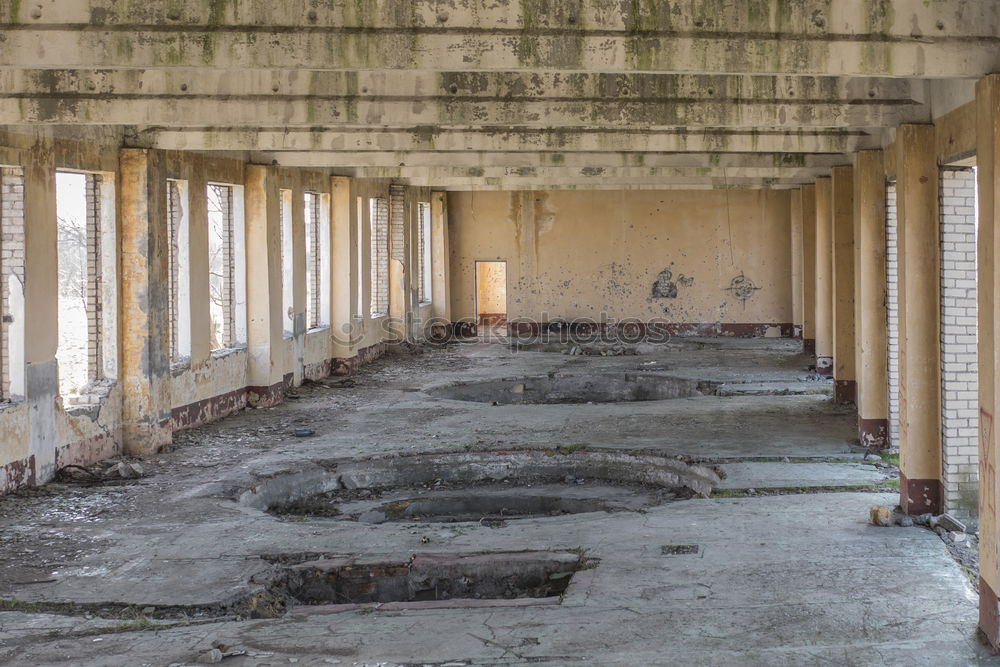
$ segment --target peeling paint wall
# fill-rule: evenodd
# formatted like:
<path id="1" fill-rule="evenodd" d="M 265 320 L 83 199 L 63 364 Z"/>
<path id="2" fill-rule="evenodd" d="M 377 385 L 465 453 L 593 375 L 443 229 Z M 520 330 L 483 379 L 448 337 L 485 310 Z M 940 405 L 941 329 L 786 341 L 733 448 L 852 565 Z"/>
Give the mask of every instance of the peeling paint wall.
<path id="1" fill-rule="evenodd" d="M 305 283 L 304 192 L 330 195 L 339 181 L 327 171 L 249 166 L 241 160 L 193 153 L 122 148 L 122 133 L 84 127 L 78 135 L 87 141 L 72 141 L 45 129 L 33 134 L 0 132 L 0 165 L 23 168 L 25 179 L 25 298 L 24 327 L 25 398 L 0 405 L 0 494 L 49 480 L 62 465 L 84 465 L 125 452 L 136 405 L 145 428 L 154 430 L 169 443 L 170 432 L 214 420 L 245 407 L 249 401 L 279 402 L 291 381 L 349 372 L 385 353 L 391 331 L 365 313 L 327 313 L 331 326 L 305 331 Z M 57 168 L 111 174 L 118 189 L 117 219 L 111 219 L 121 282 L 121 308 L 104 352 L 112 357 L 105 366 L 121 370 L 120 378 L 109 378 L 101 387 L 99 403 L 66 407 L 59 395 L 55 337 L 59 317 L 55 304 L 55 173 Z M 246 234 L 249 345 L 212 352 L 209 331 L 207 186 L 211 183 L 238 185 L 247 197 L 236 203 L 250 207 L 242 231 Z M 188 261 L 189 299 L 182 304 L 190 324 L 190 358 L 169 366 L 169 271 L 166 252 L 166 179 L 185 180 L 190 227 Z M 282 188 L 293 191 L 294 265 L 290 278 L 293 282 L 295 337 L 283 338 L 281 323 L 281 277 L 276 266 L 277 208 L 268 203 Z M 367 263 L 367 237 L 355 238 L 350 232 L 347 252 L 323 260 L 332 291 L 369 294 L 368 271 L 358 272 L 359 261 Z M 347 180 L 351 197 L 388 196 L 388 181 Z M 348 221 L 330 218 L 331 231 L 357 230 L 356 209 L 336 213 Z M 404 272 L 414 267 L 406 240 L 416 237 L 408 232 L 398 252 Z M 429 200 L 429 190 L 407 188 L 406 201 Z M 345 323 L 357 326 L 347 340 L 334 338 Z M 405 293 L 402 314 L 408 318 L 417 306 Z M 147 398 L 130 404 L 126 397 L 139 391 Z M 321 200 L 332 205 L 332 196 Z"/>
<path id="2" fill-rule="evenodd" d="M 789 191 L 618 191 L 604 192 L 452 193 L 449 197 L 450 222 L 452 319 L 475 318 L 475 260 L 507 260 L 509 319 L 528 318 L 537 321 L 581 318 L 619 320 L 632 317 L 642 321 L 663 320 L 676 323 L 787 324 L 792 317 L 790 198 Z"/>

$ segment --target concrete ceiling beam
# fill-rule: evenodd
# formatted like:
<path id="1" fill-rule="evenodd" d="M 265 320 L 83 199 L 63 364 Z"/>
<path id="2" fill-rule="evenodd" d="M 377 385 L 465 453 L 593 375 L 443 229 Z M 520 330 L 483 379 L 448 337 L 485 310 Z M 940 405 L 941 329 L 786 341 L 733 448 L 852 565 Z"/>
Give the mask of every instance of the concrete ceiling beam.
<path id="1" fill-rule="evenodd" d="M 892 77 L 979 77 L 1000 68 L 1000 38 L 994 35 L 934 33 L 895 37 L 863 30 L 857 34 L 811 35 L 792 32 L 700 33 L 587 31 L 432 29 L 406 27 L 401 29 L 345 28 L 280 30 L 264 27 L 159 25 L 146 29 L 134 26 L 99 27 L 58 24 L 52 25 L 1 25 L 0 68 L 216 68 L 227 69 L 266 68 L 278 69 L 452 71 L 514 71 L 655 72 L 727 74 L 789 74 Z"/>
<path id="2" fill-rule="evenodd" d="M 491 178 L 469 178 L 437 179 L 433 180 L 421 178 L 403 179 L 393 179 L 398 183 L 406 184 L 416 187 L 430 187 L 434 189 L 457 190 L 489 190 L 592 189 L 747 189 L 800 187 L 811 182 L 804 179 L 750 178 L 702 178 L 692 177 L 667 180 L 653 179 L 619 179 L 613 178 L 597 180 L 551 179 L 513 178 L 493 177 Z"/>
<path id="3" fill-rule="evenodd" d="M 658 130 L 624 129 L 620 130 L 483 128 L 467 130 L 446 130 L 431 126 L 391 129 L 374 126 L 360 128 L 290 127 L 258 127 L 236 128 L 212 126 L 185 128 L 150 127 L 127 127 L 128 142 L 130 146 L 169 150 L 270 151 L 370 151 L 409 152 L 413 151 L 558 152 L 692 152 L 849 153 L 874 145 L 874 128 L 847 130 L 798 130 L 761 127 L 750 129 L 703 128 L 692 131 L 685 127 Z"/>
<path id="4" fill-rule="evenodd" d="M 541 30 L 557 32 L 600 31 L 635 33 L 658 29 L 684 33 L 778 33 L 814 39 L 833 39 L 839 34 L 870 34 L 888 38 L 976 37 L 1000 34 L 994 0 L 964 0 L 960 2 L 896 0 L 890 5 L 883 0 L 798 0 L 794 3 L 717 0 L 682 3 L 638 3 L 615 0 L 578 0 L 541 3 L 536 0 L 505 0 L 486 4 L 479 0 L 369 0 L 286 0 L 268 3 L 257 0 L 227 0 L 223 2 L 178 2 L 174 0 L 145 0 L 139 4 L 114 0 L 60 0 L 46 3 L 5 3 L 0 12 L 0 21 L 33 26 L 56 26 L 67 24 L 130 29 L 141 26 L 159 26 L 173 28 L 274 27 L 289 31 L 323 30 L 333 27 L 373 29 L 410 28 L 429 30 Z"/>
<path id="5" fill-rule="evenodd" d="M 262 119 L 278 121 L 287 126 L 301 125 L 410 127 L 416 125 L 462 128 L 485 126 L 552 127 L 632 127 L 660 128 L 681 125 L 691 128 L 706 127 L 790 127 L 849 128 L 894 125 L 929 121 L 929 107 L 921 105 L 851 104 L 818 102 L 803 104 L 756 102 L 700 101 L 631 102 L 579 100 L 561 102 L 507 101 L 476 102 L 453 99 L 375 101 L 354 98 L 317 100 L 308 97 L 288 100 L 181 96 L 145 97 L 98 95 L 70 97 L 56 95 L 24 97 L 5 95 L 0 99 L 0 124 L 46 123 L 119 124 L 205 125 L 224 119 L 229 126 L 258 126 Z"/>
<path id="6" fill-rule="evenodd" d="M 0 90 L 9 95 L 25 96 L 46 95 L 68 97 L 121 96 L 197 98 L 201 97 L 278 99 L 293 98 L 371 100 L 442 100 L 536 101 L 540 100 L 640 102 L 701 101 L 796 103 L 923 103 L 926 99 L 926 81 L 903 79 L 844 77 L 745 75 L 634 74 L 489 72 L 322 71 L 183 69 L 49 69 L 9 70 L 0 70 Z"/>
<path id="7" fill-rule="evenodd" d="M 829 174 L 829 168 L 783 167 L 708 167 L 704 168 L 682 167 L 623 167 L 619 168 L 592 166 L 588 167 L 497 167 L 475 168 L 451 167 L 369 167 L 337 169 L 338 174 L 370 179 L 419 179 L 429 182 L 446 182 L 458 179 L 492 179 L 515 180 L 519 178 L 551 183 L 614 180 L 658 181 L 663 182 L 716 180 L 723 182 L 736 179 L 765 179 L 780 178 L 807 181 Z"/>
<path id="8" fill-rule="evenodd" d="M 455 168 L 535 168 L 552 167 L 573 168 L 596 167 L 619 168 L 677 168 L 742 167 L 761 168 L 784 167 L 828 168 L 851 163 L 850 155 L 842 153 L 810 154 L 806 153 L 695 153 L 591 152 L 496 152 L 449 151 L 428 152 L 299 151 L 295 152 L 250 152 L 249 159 L 252 163 L 315 168 L 390 168 L 401 167 L 424 168 L 442 167 Z"/>

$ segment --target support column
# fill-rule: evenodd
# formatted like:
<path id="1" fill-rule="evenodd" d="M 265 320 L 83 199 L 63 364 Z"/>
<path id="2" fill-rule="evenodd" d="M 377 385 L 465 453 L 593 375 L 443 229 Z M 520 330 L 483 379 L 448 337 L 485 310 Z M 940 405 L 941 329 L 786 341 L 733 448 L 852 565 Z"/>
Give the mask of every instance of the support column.
<path id="1" fill-rule="evenodd" d="M 49 142 L 39 142 L 33 149 L 24 166 L 24 395 L 28 410 L 28 484 L 41 484 L 51 479 L 55 472 L 56 435 L 55 428 L 58 393 L 57 334 L 58 312 L 58 280 L 56 263 L 52 260 L 57 250 L 56 184 L 53 150 Z"/>
<path id="2" fill-rule="evenodd" d="M 124 439 L 125 451 L 130 454 L 143 455 L 155 453 L 172 442 L 170 422 L 171 413 L 170 374 L 167 321 L 169 290 L 166 214 L 166 182 L 160 165 L 159 152 L 136 149 L 122 149 L 120 156 L 121 178 L 119 196 L 122 248 L 121 296 L 122 302 L 122 364 Z"/>
<path id="3" fill-rule="evenodd" d="M 881 449 L 888 446 L 888 356 L 886 294 L 886 193 L 883 152 L 879 150 L 869 150 L 856 153 L 854 174 L 855 286 L 856 363 L 858 386 L 857 404 L 859 440 L 863 446 L 873 449 Z"/>
<path id="4" fill-rule="evenodd" d="M 815 356 L 816 264 L 816 209 L 815 204 L 816 190 L 815 185 L 806 185 L 801 188 L 802 236 L 803 249 L 802 254 L 802 276 L 803 284 L 802 297 L 803 352 L 810 356 Z"/>
<path id="5" fill-rule="evenodd" d="M 793 338 L 802 338 L 803 322 L 803 292 L 802 254 L 803 250 L 802 233 L 803 229 L 802 210 L 802 193 L 801 188 L 791 191 L 790 202 L 791 234 L 791 274 L 793 326 Z"/>
<path id="6" fill-rule="evenodd" d="M 284 380 L 282 370 L 282 281 L 280 231 L 280 198 L 270 176 L 271 168 L 258 165 L 249 165 L 246 169 L 244 193 L 246 226 L 248 343 L 249 358 L 248 379 L 248 403 L 254 406 L 272 406 L 281 402 L 284 394 Z"/>
<path id="7" fill-rule="evenodd" d="M 356 301 L 357 287 L 357 260 L 353 249 L 357 248 L 356 221 L 352 216 L 352 210 L 356 210 L 351 194 L 351 181 L 349 177 L 333 176 L 331 180 L 331 258 L 329 264 L 332 289 L 331 296 L 331 330 L 333 338 L 332 354 L 334 359 L 345 359 L 351 356 L 354 331 L 353 305 Z"/>
<path id="8" fill-rule="evenodd" d="M 839 403 L 854 403 L 856 396 L 854 286 L 855 279 L 854 256 L 854 215 L 853 168 L 848 165 L 833 168 L 832 180 L 833 278 L 833 309 L 835 401 Z"/>
<path id="9" fill-rule="evenodd" d="M 940 392 L 940 320 L 938 198 L 939 177 L 935 154 L 935 131 L 932 125 L 901 125 L 896 134 L 899 238 L 900 386 L 900 505 L 906 513 L 915 514 L 940 511 L 942 495 L 941 475 Z"/>
<path id="10" fill-rule="evenodd" d="M 979 379 L 979 449 L 980 611 L 979 628 L 992 646 L 1000 648 L 1000 601 L 997 594 L 1000 589 L 1000 533 L 997 522 L 998 479 L 996 462 L 998 454 L 994 418 L 997 413 L 997 381 L 995 348 L 998 340 L 995 321 L 1000 311 L 997 301 L 998 278 L 995 259 L 1000 238 L 996 231 L 1000 225 L 1000 131 L 1000 74 L 993 74 L 979 81 L 976 88 L 978 196 L 979 204 L 978 259 L 978 357 Z"/>
<path id="11" fill-rule="evenodd" d="M 815 304 L 816 348 L 815 356 L 817 373 L 823 375 L 833 375 L 833 299 L 834 291 L 833 287 L 832 220 L 832 182 L 829 177 L 817 179 L 815 200 L 816 222 L 815 238 L 816 254 L 816 285 Z"/>

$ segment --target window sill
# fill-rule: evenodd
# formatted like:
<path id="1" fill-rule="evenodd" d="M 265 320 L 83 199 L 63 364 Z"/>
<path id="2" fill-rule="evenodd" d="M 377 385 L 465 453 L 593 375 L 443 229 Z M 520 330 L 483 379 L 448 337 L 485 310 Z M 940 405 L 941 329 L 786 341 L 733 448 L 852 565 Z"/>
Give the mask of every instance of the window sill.
<path id="1" fill-rule="evenodd" d="M 24 403 L 24 398 L 19 396 L 13 396 L 8 399 L 0 399 L 0 414 L 7 410 L 13 409 Z"/>
<path id="2" fill-rule="evenodd" d="M 247 350 L 247 346 L 242 345 L 226 348 L 221 348 L 216 350 L 212 350 L 210 356 L 212 360 L 222 359 Z"/>
<path id="3" fill-rule="evenodd" d="M 318 334 L 330 330 L 330 326 L 325 324 L 307 330 L 307 335 Z"/>

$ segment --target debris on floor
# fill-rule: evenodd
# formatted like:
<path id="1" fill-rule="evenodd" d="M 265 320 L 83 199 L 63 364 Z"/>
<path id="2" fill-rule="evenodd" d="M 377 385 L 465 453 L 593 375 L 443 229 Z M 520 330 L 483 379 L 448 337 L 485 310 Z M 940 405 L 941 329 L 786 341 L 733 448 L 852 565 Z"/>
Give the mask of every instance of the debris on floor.
<path id="1" fill-rule="evenodd" d="M 91 484 L 115 481 L 137 479 L 145 476 L 146 472 L 140 463 L 128 461 L 111 459 L 96 463 L 86 467 L 77 465 L 66 465 L 59 469 L 56 474 L 57 481 L 70 483 Z"/>

